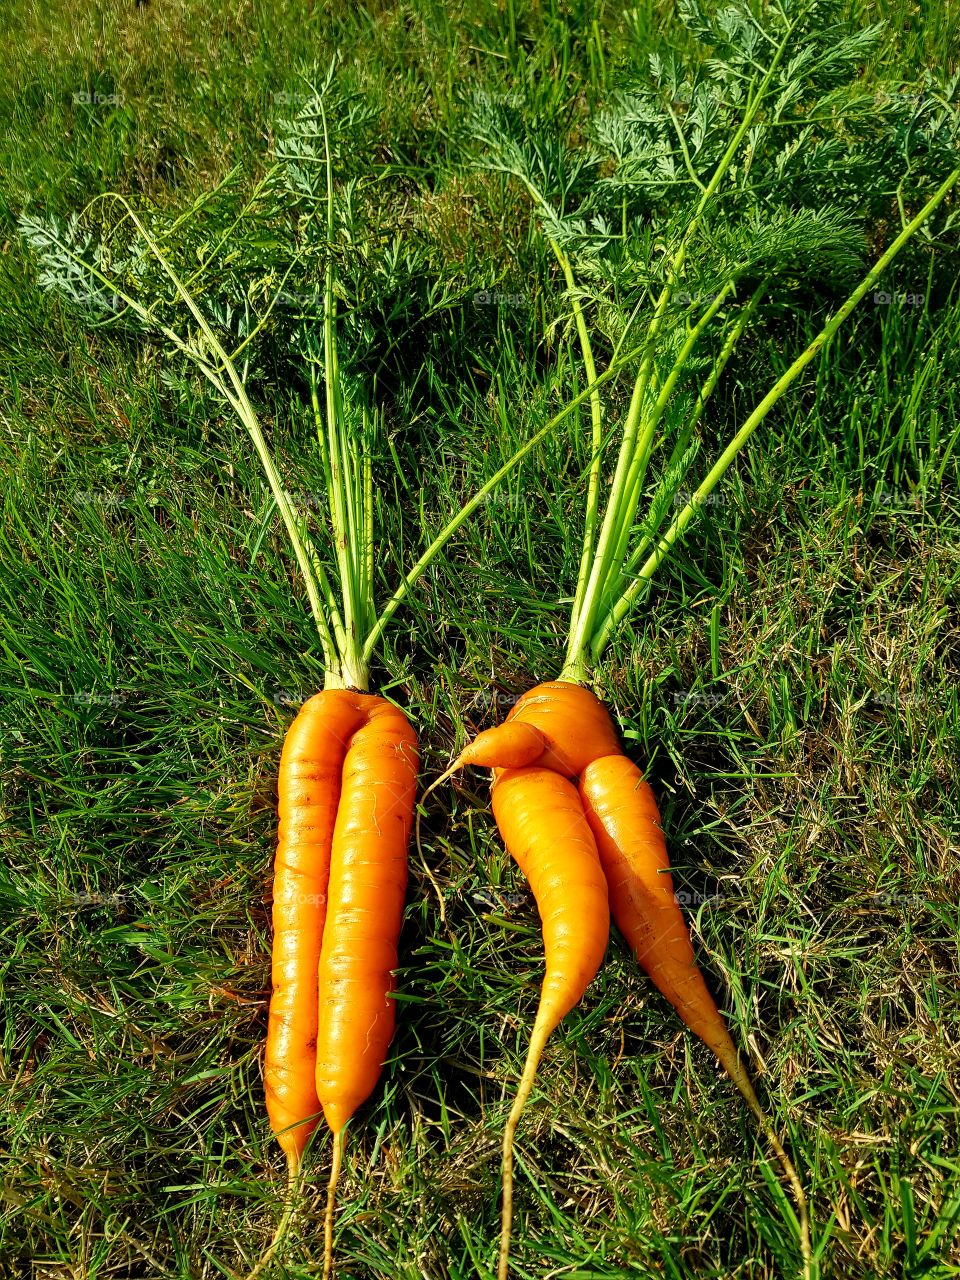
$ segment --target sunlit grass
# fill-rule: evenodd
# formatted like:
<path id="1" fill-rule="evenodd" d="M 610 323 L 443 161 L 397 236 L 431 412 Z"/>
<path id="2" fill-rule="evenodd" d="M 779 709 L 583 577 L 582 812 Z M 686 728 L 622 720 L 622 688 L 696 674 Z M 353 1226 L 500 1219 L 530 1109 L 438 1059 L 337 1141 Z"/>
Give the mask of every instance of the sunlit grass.
<path id="1" fill-rule="evenodd" d="M 276 767 L 284 728 L 323 675 L 300 582 L 250 453 L 216 402 L 190 387 L 170 388 L 151 347 L 96 330 L 38 289 L 9 222 L 0 276 L 0 702 L 3 1087 L 8 1119 L 0 1229 L 0 1270 L 18 1277 L 214 1277 L 244 1270 L 272 1233 L 283 1192 L 282 1159 L 265 1122 L 260 1067 L 265 1032 Z M 959 1216 L 957 1060 L 958 600 L 960 315 L 948 281 L 938 282 L 934 307 L 869 304 L 744 453 L 650 601 L 617 638 L 600 674 L 631 751 L 654 783 L 699 956 L 807 1184 L 826 1277 L 950 1277 Z M 535 66 L 557 111 L 578 110 L 656 40 L 663 11 L 548 4 L 536 11 L 479 4 L 312 10 L 278 1 L 212 12 L 192 4 L 107 7 L 98 34 L 87 6 L 13 4 L 2 20 L 23 42 L 6 46 L 3 216 L 33 207 L 68 211 L 111 185 L 176 209 L 236 164 L 258 175 L 280 93 L 296 94 L 300 68 L 340 47 L 354 83 L 380 101 L 390 204 L 464 296 L 389 364 L 384 402 L 399 467 L 386 479 L 380 598 L 399 566 L 559 403 L 570 378 L 555 271 L 527 238 L 524 210 L 497 183 L 458 172 L 448 144 L 470 92 L 515 93 L 524 65 Z M 426 849 L 446 900 L 445 932 L 431 885 L 413 859 L 399 983 L 400 1027 L 380 1089 L 355 1121 L 341 1193 L 337 1253 L 344 1276 L 458 1279 L 490 1274 L 498 1231 L 499 1134 L 520 1068 L 540 979 L 540 937 L 532 901 L 491 824 L 486 779 L 474 773 L 431 797 Z M 549 1046 L 518 1149 L 515 1256 L 518 1276 L 782 1278 L 798 1266 L 788 1200 L 734 1092 L 614 939 L 598 980 Z M 557 433 L 460 534 L 389 633 L 374 680 L 406 705 L 420 728 L 425 778 L 534 680 L 554 675 L 578 562 L 585 448 L 571 429 Z M 818 328 L 814 317 L 791 315 L 736 357 L 708 417 L 718 439 Z M 257 402 L 294 491 L 324 489 L 300 388 L 266 378 Z M 314 1183 L 275 1275 L 316 1275 L 327 1151 L 317 1139 Z M 905 80 L 939 50 L 955 19 L 938 7 L 902 48 Z M 87 85 L 124 96 L 114 113 L 71 101 Z M 602 66 L 588 36 L 595 18 L 605 40 Z M 895 288 L 924 292 L 906 263 Z"/>

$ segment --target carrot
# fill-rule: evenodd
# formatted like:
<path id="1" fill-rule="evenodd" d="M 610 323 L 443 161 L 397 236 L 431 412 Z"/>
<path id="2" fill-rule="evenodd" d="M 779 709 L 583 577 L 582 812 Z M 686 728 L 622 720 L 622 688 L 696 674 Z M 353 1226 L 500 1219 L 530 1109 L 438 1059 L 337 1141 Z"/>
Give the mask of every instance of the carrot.
<path id="1" fill-rule="evenodd" d="M 667 851 L 656 801 L 639 768 L 622 753 L 592 761 L 581 776 L 579 790 L 587 821 L 594 836 L 609 889 L 611 910 L 615 923 L 633 951 L 637 961 L 692 1031 L 710 1047 L 747 1102 L 782 1167 L 797 1202 L 801 1234 L 801 1252 L 808 1269 L 811 1257 L 809 1218 L 805 1193 L 795 1168 L 759 1102 L 745 1066 L 696 963 L 686 922 L 675 898 Z"/>
<path id="2" fill-rule="evenodd" d="M 665 842 L 656 801 L 639 768 L 622 753 L 592 761 L 581 777 L 579 790 L 587 820 L 595 838 L 610 891 L 611 910 L 615 923 L 634 952 L 635 958 L 692 1031 L 708 1044 L 725 1067 L 737 1060 L 737 1052 L 697 966 L 684 916 L 676 902 Z"/>
<path id="3" fill-rule="evenodd" d="M 416 736 L 404 713 L 382 698 L 346 690 L 326 690 L 306 702 L 287 734 L 281 758 L 279 785 L 279 838 L 275 865 L 273 983 L 266 1052 L 265 1083 L 269 1120 L 287 1156 L 290 1203 L 254 1275 L 269 1261 L 289 1222 L 293 1191 L 303 1150 L 322 1110 L 334 1139 L 325 1228 L 324 1276 L 331 1271 L 333 1218 L 346 1123 L 375 1087 L 395 1028 L 395 1006 L 391 998 L 406 881 L 406 849 L 412 822 L 418 760 Z"/>
<path id="4" fill-rule="evenodd" d="M 578 776 L 589 761 L 620 751 L 617 735 L 606 707 L 589 689 L 580 684 L 561 679 L 540 684 L 523 694 L 511 710 L 503 724 L 482 732 L 465 748 L 454 768 L 464 764 L 507 767 L 516 767 L 521 764 L 550 768 L 569 778 Z M 505 754 L 523 741 L 531 757 L 516 762 Z M 531 728 L 543 742 L 541 752 L 532 755 L 537 738 L 530 733 Z"/>
<path id="5" fill-rule="evenodd" d="M 272 983 L 264 1066 L 265 1099 L 270 1124 L 286 1156 L 288 1174 L 287 1203 L 271 1241 L 249 1277 L 253 1280 L 272 1258 L 290 1223 L 301 1159 L 321 1111 L 315 1079 L 318 1014 L 318 967 L 326 914 L 331 852 L 341 789 L 341 776 L 349 739 L 364 717 L 354 695 L 344 690 L 325 690 L 306 701 L 287 733 L 281 756 L 278 784 L 278 842 L 274 865 Z"/>
<path id="6" fill-rule="evenodd" d="M 807 1200 L 797 1172 L 757 1098 L 748 1073 L 698 967 L 684 917 L 676 902 L 666 847 L 655 799 L 639 768 L 622 753 L 607 707 L 590 691 L 567 678 L 537 686 L 519 700 L 503 724 L 479 733 L 423 797 L 464 764 L 494 768 L 493 809 L 506 844 L 517 859 L 499 814 L 496 796 L 504 778 L 511 778 L 512 804 L 521 807 L 521 792 L 530 788 L 525 801 L 535 822 L 539 804 L 531 779 L 545 774 L 573 788 L 567 779 L 579 777 L 578 804 L 568 819 L 574 824 L 585 818 L 595 844 L 609 894 L 609 910 L 640 964 L 691 1030 L 709 1046 L 744 1097 L 784 1171 L 798 1205 L 801 1251 L 807 1272 L 812 1262 Z M 535 1024 L 528 1062 L 504 1138 L 504 1216 L 500 1261 L 500 1279 L 506 1276 L 510 1232 L 508 1206 L 512 1201 L 512 1144 L 517 1120 L 532 1083 L 540 1053 L 552 1026 L 540 1034 Z M 536 763 L 515 767 L 517 759 Z M 557 843 L 552 828 L 544 836 Z"/>
<path id="7" fill-rule="evenodd" d="M 407 876 L 406 850 L 412 824 L 418 762 L 416 734 L 404 714 L 385 700 L 367 696 L 365 723 L 352 736 L 344 764 L 342 791 L 333 838 L 329 885 L 329 907 L 318 968 L 319 1021 L 316 1045 L 316 1091 L 335 1142 L 325 1218 L 324 1278 L 331 1273 L 334 1206 L 346 1123 L 374 1089 L 395 1030 L 395 1003 L 391 998 Z"/>
<path id="8" fill-rule="evenodd" d="M 276 867 L 274 977 L 265 1077 L 269 1117 L 288 1159 L 288 1203 L 273 1238 L 250 1277 L 256 1276 L 273 1256 L 291 1220 L 294 1193 L 305 1145 L 322 1110 L 334 1136 L 325 1221 L 324 1276 L 331 1274 L 335 1198 L 348 1120 L 375 1087 L 393 1032 L 395 1012 L 390 996 L 406 879 L 406 849 L 412 820 L 417 764 L 417 739 L 407 719 L 387 702 L 369 694 L 370 663 L 387 626 L 416 583 L 468 517 L 528 453 L 577 407 L 575 401 L 533 435 L 436 535 L 378 613 L 374 598 L 375 510 L 370 441 L 383 421 L 349 398 L 355 412 L 347 412 L 336 339 L 336 271 L 332 256 L 325 265 L 322 354 L 309 357 L 309 381 L 328 497 L 330 545 L 335 556 L 339 598 L 319 550 L 283 484 L 237 370 L 208 325 L 204 331 L 227 372 L 232 390 L 224 386 L 259 454 L 304 580 L 326 667 L 324 692 L 307 702 L 291 728 L 281 764 L 280 795 L 281 830 Z M 323 99 L 317 107 L 326 168 L 328 242 L 334 242 L 334 182 Z M 175 276 L 176 285 L 200 322 L 203 318 Z M 544 748 L 534 729 L 528 730 L 537 752 Z"/>
<path id="9" fill-rule="evenodd" d="M 349 739 L 363 718 L 354 695 L 342 689 L 321 692 L 305 703 L 286 735 L 280 761 L 278 789 L 279 830 L 274 872 L 272 984 L 264 1073 L 266 1104 L 271 1124 L 294 1174 L 321 1109 L 315 1083 L 318 994 L 317 970 L 325 921 L 332 841 L 341 791 L 341 775 Z"/>
<path id="10" fill-rule="evenodd" d="M 507 1280 L 513 1209 L 513 1145 L 518 1122 L 533 1085 L 536 1071 L 549 1035 L 583 995 L 599 968 L 609 937 L 608 893 L 595 842 L 585 819 L 582 805 L 574 785 L 552 769 L 528 768 L 496 770 L 492 793 L 494 814 L 506 848 L 530 883 L 542 922 L 545 972 L 539 1004 L 519 1086 L 503 1135 L 502 1174 L 502 1219 L 498 1271 L 499 1280 Z"/>

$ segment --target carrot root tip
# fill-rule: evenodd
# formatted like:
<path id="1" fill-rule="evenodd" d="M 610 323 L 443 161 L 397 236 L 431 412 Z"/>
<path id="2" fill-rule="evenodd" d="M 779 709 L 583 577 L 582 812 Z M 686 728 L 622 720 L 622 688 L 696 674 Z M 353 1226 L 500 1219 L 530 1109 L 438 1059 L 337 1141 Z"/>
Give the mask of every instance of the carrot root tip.
<path id="1" fill-rule="evenodd" d="M 344 1141 L 342 1129 L 334 1133 L 331 1161 L 331 1168 L 327 1191 L 327 1200 L 324 1223 L 324 1245 L 323 1280 L 330 1280 L 333 1269 L 333 1232 L 337 1190 L 342 1160 Z"/>
<path id="2" fill-rule="evenodd" d="M 297 1187 L 301 1165 L 299 1158 L 295 1153 L 288 1153 L 286 1201 L 285 1207 L 270 1243 L 253 1268 L 247 1275 L 245 1280 L 256 1280 L 276 1254 L 286 1235 L 293 1217 Z"/>

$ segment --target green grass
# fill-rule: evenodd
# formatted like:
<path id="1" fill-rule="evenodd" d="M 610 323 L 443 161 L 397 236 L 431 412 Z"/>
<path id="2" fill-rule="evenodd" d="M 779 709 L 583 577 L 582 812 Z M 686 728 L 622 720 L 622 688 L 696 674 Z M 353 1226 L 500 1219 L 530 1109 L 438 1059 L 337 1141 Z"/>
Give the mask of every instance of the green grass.
<path id="1" fill-rule="evenodd" d="M 300 92 L 300 72 L 341 48 L 348 78 L 379 107 L 391 202 L 463 297 L 433 323 L 408 383 L 409 344 L 393 368 L 387 408 L 402 472 L 385 459 L 381 599 L 425 539 L 445 518 L 561 400 L 565 339 L 543 332 L 558 311 L 556 278 L 529 239 L 523 202 L 456 166 L 463 102 L 471 91 L 511 94 L 529 71 L 554 111 L 583 109 L 659 41 L 668 6 L 480 3 L 305 7 L 280 1 L 210 11 L 196 4 L 87 7 L 18 3 L 5 10 L 1 158 L 6 246 L 0 262 L 0 565 L 0 717 L 5 1143 L 0 1190 L 0 1274 L 41 1280 L 207 1278 L 243 1272 L 271 1235 L 282 1200 L 282 1159 L 266 1123 L 260 1077 L 268 984 L 269 904 L 277 758 L 295 706 L 322 683 L 321 659 L 289 553 L 245 438 L 205 393 L 169 388 L 155 347 L 96 330 L 39 289 L 12 222 L 23 210 L 68 212 L 108 187 L 178 210 L 237 164 L 246 183 L 260 174 L 280 94 Z M 935 309 L 868 305 L 756 436 L 649 601 L 615 642 L 600 675 L 631 750 L 654 784 L 700 958 L 808 1187 L 825 1278 L 960 1276 L 958 901 L 960 617 L 960 307 L 944 278 Z M 485 777 L 471 773 L 431 797 L 425 852 L 444 892 L 449 931 L 414 856 L 401 956 L 399 1029 L 381 1087 L 353 1124 L 340 1196 L 337 1253 L 342 1275 L 453 1280 L 492 1273 L 499 1222 L 499 1136 L 524 1054 L 543 962 L 534 904 L 492 825 Z M 791 1277 L 798 1258 L 789 1202 L 735 1092 L 614 939 L 600 977 L 551 1041 L 519 1138 L 515 1258 L 518 1277 Z M 425 779 L 534 680 L 557 673 L 578 558 L 583 442 L 560 432 L 461 533 L 390 632 L 375 677 L 418 723 Z M 818 327 L 803 314 L 786 317 L 730 366 L 708 420 L 718 439 Z M 277 375 L 257 392 L 292 490 L 323 490 L 309 417 Z M 878 52 L 877 68 L 897 59 L 906 83 L 957 43 L 953 9 L 889 6 L 901 28 Z M 275 1276 L 317 1275 L 327 1148 L 318 1136 L 307 1195 Z M 472 301 L 479 288 L 523 297 L 497 305 Z M 917 269 L 906 263 L 896 287 L 912 293 Z M 90 88 L 120 104 L 74 104 Z"/>

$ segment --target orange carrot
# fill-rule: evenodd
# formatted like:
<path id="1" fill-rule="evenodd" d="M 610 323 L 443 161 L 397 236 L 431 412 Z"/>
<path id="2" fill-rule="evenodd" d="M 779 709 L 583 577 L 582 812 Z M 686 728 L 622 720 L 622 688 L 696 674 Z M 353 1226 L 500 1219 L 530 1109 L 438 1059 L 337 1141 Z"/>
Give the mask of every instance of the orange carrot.
<path id="1" fill-rule="evenodd" d="M 808 1264 L 811 1250 L 806 1196 L 795 1169 L 759 1102 L 745 1066 L 696 963 L 686 922 L 675 898 L 667 852 L 656 801 L 639 768 L 621 753 L 591 761 L 581 776 L 579 790 L 586 818 L 592 831 L 609 888 L 611 913 L 617 926 L 632 949 L 639 964 L 680 1015 L 686 1025 L 710 1047 L 747 1102 L 783 1169 L 797 1202 L 801 1229 L 801 1251 Z"/>
<path id="2" fill-rule="evenodd" d="M 496 770 L 493 788 L 493 810 L 504 844 L 530 883 L 541 916 L 545 962 L 545 973 L 539 1005 L 517 1093 L 503 1134 L 503 1190 L 501 1238 L 498 1268 L 498 1280 L 507 1280 L 513 1204 L 513 1142 L 520 1116 L 531 1091 L 537 1067 L 549 1035 L 583 995 L 599 968 L 609 937 L 608 892 L 594 840 L 586 822 L 581 802 L 574 785 L 551 768 L 527 768 Z"/>
<path id="3" fill-rule="evenodd" d="M 519 792 L 526 776 L 549 770 L 559 779 L 579 778 L 579 811 L 588 821 L 608 887 L 610 912 L 640 963 L 692 1031 L 711 1048 L 744 1097 L 782 1167 L 797 1202 L 805 1273 L 809 1273 L 811 1256 L 808 1210 L 802 1185 L 790 1159 L 757 1098 L 748 1073 L 696 963 L 686 923 L 675 899 L 666 847 L 655 800 L 639 769 L 622 753 L 612 721 L 603 703 L 584 687 L 565 679 L 537 686 L 519 700 L 503 724 L 479 733 L 425 795 L 464 764 L 494 768 L 495 779 L 506 766 Z M 504 1166 L 506 1171 L 512 1129 L 504 1137 Z M 505 1253 L 501 1251 L 501 1276 L 505 1275 Z"/>
<path id="4" fill-rule="evenodd" d="M 376 1085 L 394 1029 L 395 1007 L 389 996 L 393 983 L 406 882 L 406 849 L 412 822 L 418 761 L 416 736 L 404 713 L 380 697 L 342 689 L 324 691 L 306 702 L 287 734 L 281 758 L 279 785 L 279 839 L 275 865 L 273 979 L 264 1073 L 268 1115 L 289 1162 L 288 1204 L 271 1244 L 250 1276 L 257 1276 L 272 1256 L 291 1218 L 293 1189 L 303 1151 L 322 1109 L 334 1138 L 325 1227 L 324 1276 L 330 1275 L 335 1191 L 342 1159 L 344 1126 Z"/>
<path id="5" fill-rule="evenodd" d="M 332 1231 L 336 1189 L 346 1123 L 376 1086 L 395 1027 L 395 1003 L 391 998 L 407 875 L 407 849 L 413 817 L 418 759 L 416 734 L 404 714 L 385 700 L 369 697 L 366 723 L 352 736 L 344 765 L 342 791 L 333 840 L 329 885 L 329 906 L 318 970 L 320 1006 L 316 1054 L 316 1091 L 335 1141 L 325 1222 L 324 1278 L 329 1276 L 332 1264 Z"/>
<path id="6" fill-rule="evenodd" d="M 620 748 L 615 728 L 604 704 L 586 687 L 566 680 L 556 680 L 537 685 L 519 698 L 503 724 L 481 732 L 464 750 L 454 767 L 467 764 L 506 767 L 533 765 L 553 769 L 568 778 L 577 777 L 591 760 L 618 752 Z M 518 736 L 522 731 L 529 758 L 515 761 L 505 756 L 512 749 L 516 751 Z M 536 730 L 544 745 L 539 753 L 532 755 L 537 739 L 528 729 Z"/>
<path id="7" fill-rule="evenodd" d="M 294 1173 L 321 1111 L 315 1083 L 318 1000 L 317 970 L 325 920 L 332 840 L 341 790 L 341 775 L 349 739 L 364 717 L 354 694 L 338 690 L 322 692 L 306 702 L 286 735 L 279 769 L 279 829 L 274 871 L 272 985 L 264 1074 L 267 1109 L 271 1125 Z"/>

